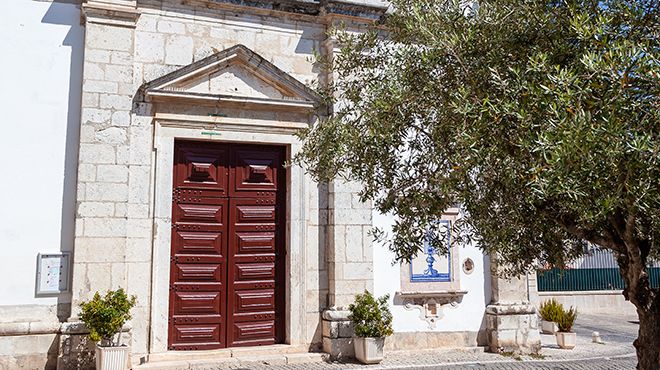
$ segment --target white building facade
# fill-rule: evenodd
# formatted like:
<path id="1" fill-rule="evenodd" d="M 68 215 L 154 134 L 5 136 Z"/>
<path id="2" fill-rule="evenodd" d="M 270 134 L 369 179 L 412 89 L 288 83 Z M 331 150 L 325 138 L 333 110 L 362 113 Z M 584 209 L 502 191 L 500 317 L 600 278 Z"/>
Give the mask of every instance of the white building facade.
<path id="1" fill-rule="evenodd" d="M 386 14 L 387 6 L 379 1 L 89 0 L 85 2 L 9 0 L 0 5 L 5 86 L 0 90 L 5 108 L 4 133 L 0 139 L 7 176 L 1 186 L 7 195 L 0 235 L 0 368 L 93 368 L 91 349 L 78 318 L 79 304 L 95 293 L 121 287 L 138 297 L 130 324 L 125 328 L 133 366 L 175 359 L 226 357 L 239 347 L 255 354 L 325 352 L 335 357 L 352 356 L 352 331 L 346 308 L 357 293 L 389 294 L 395 333 L 386 343 L 388 349 L 489 346 L 493 349 L 536 350 L 540 346 L 534 308 L 530 304 L 525 279 L 504 280 L 496 275 L 497 265 L 473 246 L 456 246 L 446 258 L 428 250 L 410 264 L 393 265 L 391 252 L 370 238 L 371 227 L 389 228 L 393 220 L 358 200 L 359 184 L 340 182 L 317 184 L 298 166 L 284 166 L 302 145 L 295 133 L 328 112 L 311 87 L 332 78 L 312 61 L 315 52 L 331 57 L 336 49 L 326 30 L 340 22 L 357 31 Z M 452 208 L 439 218 L 449 224 L 460 215 Z"/>

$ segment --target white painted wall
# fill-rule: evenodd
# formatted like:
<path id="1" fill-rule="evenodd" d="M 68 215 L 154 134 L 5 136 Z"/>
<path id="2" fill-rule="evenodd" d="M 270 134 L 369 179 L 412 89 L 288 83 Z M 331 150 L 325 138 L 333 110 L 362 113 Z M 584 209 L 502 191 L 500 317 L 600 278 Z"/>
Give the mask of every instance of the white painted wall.
<path id="1" fill-rule="evenodd" d="M 35 297 L 35 281 L 37 253 L 67 251 L 72 250 L 74 228 L 75 188 L 79 136 L 83 38 L 83 29 L 80 25 L 80 8 L 71 4 L 25 0 L 1 0 L 0 5 L 0 50 L 2 54 L 0 61 L 0 112 L 0 157 L 2 162 L 0 219 L 0 305 L 52 305 L 67 300 L 66 296 L 42 298 Z"/>
<path id="2" fill-rule="evenodd" d="M 455 308 L 448 305 L 443 306 L 444 317 L 436 322 L 435 330 L 429 329 L 427 322 L 419 318 L 420 310 L 407 310 L 401 305 L 392 304 L 396 292 L 401 290 L 400 271 L 400 264 L 392 265 L 394 254 L 387 249 L 384 245 L 376 243 L 374 247 L 374 293 L 378 296 L 390 294 L 390 307 L 394 320 L 393 324 L 395 332 L 411 332 L 418 331 L 425 332 L 434 331 L 441 332 L 470 331 L 477 332 L 484 324 L 485 307 L 491 300 L 490 280 L 488 269 L 487 260 L 479 249 L 472 246 L 458 247 L 460 265 L 468 257 L 474 261 L 474 271 L 469 275 L 465 274 L 460 266 L 460 289 L 468 292 L 463 298 L 461 303 Z M 393 222 L 393 217 L 389 215 L 383 215 L 374 209 L 373 216 L 373 224 L 391 235 L 391 226 Z"/>

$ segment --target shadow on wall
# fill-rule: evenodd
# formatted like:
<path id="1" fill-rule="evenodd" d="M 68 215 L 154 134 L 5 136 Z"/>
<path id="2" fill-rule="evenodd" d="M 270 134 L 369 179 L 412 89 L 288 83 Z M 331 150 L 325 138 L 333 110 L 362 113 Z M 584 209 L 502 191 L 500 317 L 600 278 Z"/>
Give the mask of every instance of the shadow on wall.
<path id="1" fill-rule="evenodd" d="M 61 45 L 71 49 L 69 78 L 65 154 L 64 166 L 60 242 L 60 251 L 72 253 L 75 234 L 75 219 L 77 192 L 77 181 L 78 155 L 80 139 L 80 125 L 82 86 L 84 36 L 79 16 L 80 6 L 75 6 L 78 14 L 74 14 L 72 4 L 52 2 L 40 23 L 58 25 L 69 26 L 70 28 Z M 60 321 L 65 321 L 69 318 L 71 311 L 71 292 L 57 294 L 58 302 L 57 314 Z M 69 282 L 71 282 L 73 263 L 70 259 Z"/>
<path id="2" fill-rule="evenodd" d="M 485 253 L 483 253 L 483 273 L 484 277 L 483 281 L 484 287 L 484 301 L 487 305 L 491 304 L 492 298 L 492 290 L 491 271 L 490 260 L 489 256 Z M 477 346 L 487 346 L 489 341 L 488 334 L 487 319 L 484 306 L 484 311 L 481 322 L 479 330 L 479 334 L 477 338 Z"/>

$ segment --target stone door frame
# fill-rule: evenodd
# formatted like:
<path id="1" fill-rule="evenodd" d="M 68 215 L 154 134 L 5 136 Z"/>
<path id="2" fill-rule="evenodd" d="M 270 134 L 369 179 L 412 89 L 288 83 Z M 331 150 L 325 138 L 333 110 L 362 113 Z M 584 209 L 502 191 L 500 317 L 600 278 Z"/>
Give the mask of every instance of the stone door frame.
<path id="1" fill-rule="evenodd" d="M 172 174 L 175 139 L 210 140 L 235 143 L 281 145 L 285 146 L 287 159 L 301 149 L 301 143 L 294 134 L 294 130 L 279 128 L 263 128 L 228 126 L 224 127 L 219 125 L 209 130 L 208 125 L 197 122 L 173 121 L 156 117 L 154 121 L 154 179 L 153 183 L 154 211 L 154 225 L 152 265 L 150 338 L 149 353 L 182 352 L 180 351 L 167 351 L 168 321 L 171 236 L 172 194 Z M 300 166 L 291 166 L 287 171 L 285 263 L 286 268 L 285 307 L 285 343 L 292 345 L 305 344 L 304 328 L 306 327 L 304 310 L 305 284 L 305 247 L 306 233 L 304 220 L 310 211 L 305 188 L 305 173 Z M 213 135 L 203 133 L 213 132 Z"/>

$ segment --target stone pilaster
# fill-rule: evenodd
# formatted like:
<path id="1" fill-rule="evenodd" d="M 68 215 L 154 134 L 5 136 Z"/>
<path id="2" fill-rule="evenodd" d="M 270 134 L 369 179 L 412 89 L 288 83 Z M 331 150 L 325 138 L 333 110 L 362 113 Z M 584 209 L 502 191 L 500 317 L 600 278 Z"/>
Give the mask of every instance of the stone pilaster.
<path id="1" fill-rule="evenodd" d="M 352 336 L 353 332 L 346 309 L 349 304 L 353 302 L 355 295 L 366 290 L 373 292 L 373 249 L 370 233 L 372 225 L 372 208 L 370 202 L 362 203 L 358 194 L 361 188 L 359 183 L 336 180 L 328 185 L 328 238 L 327 251 L 329 291 L 328 295 L 329 309 L 323 313 L 323 348 L 325 352 L 336 358 L 353 356 Z"/>
<path id="2" fill-rule="evenodd" d="M 149 321 L 152 222 L 150 216 L 151 153 L 151 123 L 140 118 L 139 113 L 146 108 L 133 104 L 133 97 L 141 82 L 140 76 L 134 76 L 135 23 L 139 14 L 136 9 L 136 1 L 122 0 L 90 0 L 81 5 L 85 24 L 85 40 L 81 113 L 81 132 L 79 154 L 76 231 L 72 285 L 72 322 L 76 322 L 80 302 L 91 298 L 95 291 L 123 288 L 138 297 L 138 303 L 132 311 L 134 324 L 130 341 L 133 354 L 146 353 Z M 62 334 L 63 349 L 67 343 L 76 342 L 83 333 L 71 332 Z M 61 351 L 59 363 L 71 365 L 71 356 L 82 357 L 72 352 Z"/>
<path id="3" fill-rule="evenodd" d="M 491 279 L 492 301 L 486 308 L 487 331 L 490 351 L 495 352 L 538 353 L 541 347 L 540 336 L 538 328 L 538 320 L 535 307 L 529 301 L 526 276 L 520 277 L 507 278 L 500 276 L 497 261 L 491 256 Z"/>

